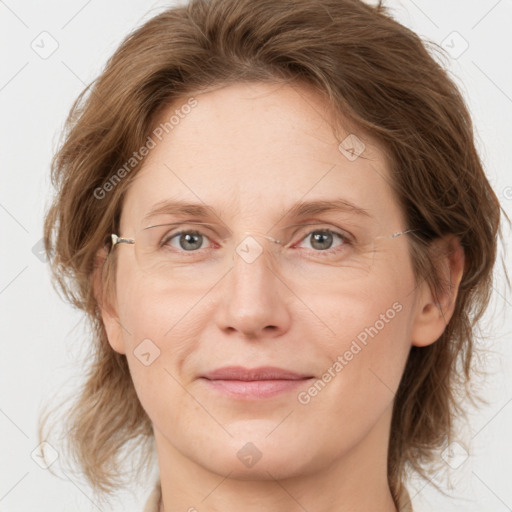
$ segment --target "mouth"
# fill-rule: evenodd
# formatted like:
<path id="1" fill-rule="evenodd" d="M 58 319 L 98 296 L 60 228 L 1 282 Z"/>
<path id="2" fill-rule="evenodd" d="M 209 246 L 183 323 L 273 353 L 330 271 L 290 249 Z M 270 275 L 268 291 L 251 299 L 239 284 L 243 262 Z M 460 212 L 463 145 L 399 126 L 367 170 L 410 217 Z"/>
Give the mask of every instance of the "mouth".
<path id="1" fill-rule="evenodd" d="M 314 376 L 293 372 L 285 369 L 274 367 L 268 367 L 248 368 L 237 366 L 230 366 L 217 369 L 213 371 L 201 376 L 201 378 L 211 389 L 236 399 L 247 400 L 256 400 L 270 398 L 277 395 L 292 391 L 299 387 L 309 380 Z"/>

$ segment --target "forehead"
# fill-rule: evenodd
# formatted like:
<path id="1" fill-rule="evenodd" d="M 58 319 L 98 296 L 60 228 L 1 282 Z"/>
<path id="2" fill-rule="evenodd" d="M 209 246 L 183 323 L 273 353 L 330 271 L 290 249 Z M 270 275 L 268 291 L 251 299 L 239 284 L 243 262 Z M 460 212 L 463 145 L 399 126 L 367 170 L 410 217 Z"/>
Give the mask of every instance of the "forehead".
<path id="1" fill-rule="evenodd" d="M 154 144 L 124 198 L 122 221 L 131 225 L 140 220 L 159 203 L 175 200 L 208 205 L 227 219 L 233 217 L 253 222 L 262 217 L 283 211 L 299 202 L 312 201 L 341 200 L 369 213 L 384 222 L 400 221 L 400 214 L 389 183 L 390 174 L 384 154 L 376 142 L 356 130 L 335 136 L 330 108 L 320 95 L 306 88 L 277 84 L 250 83 L 226 86 L 177 100 L 163 112 L 153 131 Z M 354 149 L 363 152 L 358 156 L 345 151 L 355 143 L 362 144 Z M 187 109 L 183 105 L 195 105 Z"/>

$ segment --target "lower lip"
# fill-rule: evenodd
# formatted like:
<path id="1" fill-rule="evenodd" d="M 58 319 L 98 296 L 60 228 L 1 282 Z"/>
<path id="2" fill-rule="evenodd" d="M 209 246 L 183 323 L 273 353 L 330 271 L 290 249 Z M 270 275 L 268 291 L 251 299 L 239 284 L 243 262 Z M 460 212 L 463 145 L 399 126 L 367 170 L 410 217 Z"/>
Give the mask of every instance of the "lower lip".
<path id="1" fill-rule="evenodd" d="M 277 395 L 295 390 L 309 380 L 307 379 L 287 380 L 257 380 L 251 381 L 229 380 L 216 380 L 204 379 L 208 385 L 216 390 L 234 398 L 240 399 L 255 400 L 269 398 Z"/>

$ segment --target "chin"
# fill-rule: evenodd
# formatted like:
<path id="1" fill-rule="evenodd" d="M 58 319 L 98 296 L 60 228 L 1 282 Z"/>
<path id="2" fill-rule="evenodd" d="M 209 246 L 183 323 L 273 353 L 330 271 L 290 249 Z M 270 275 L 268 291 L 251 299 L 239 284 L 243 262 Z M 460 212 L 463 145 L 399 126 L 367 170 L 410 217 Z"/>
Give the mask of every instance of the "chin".
<path id="1" fill-rule="evenodd" d="M 245 432 L 241 435 L 236 435 L 226 443 L 221 442 L 205 456 L 204 452 L 196 454 L 196 462 L 210 471 L 223 476 L 229 475 L 229 479 L 240 480 L 277 480 L 292 478 L 316 472 L 326 465 L 326 449 L 321 446 L 312 446 L 311 436 L 305 436 L 303 442 L 284 430 L 279 435 L 275 432 L 268 436 L 269 430 L 264 428 L 260 433 L 255 432 L 253 426 L 251 436 Z"/>
<path id="2" fill-rule="evenodd" d="M 279 453 L 267 454 L 263 453 L 260 459 L 256 462 L 251 467 L 247 466 L 237 458 L 229 457 L 217 461 L 213 465 L 211 460 L 206 461 L 202 461 L 204 466 L 211 471 L 220 475 L 225 476 L 229 474 L 229 478 L 233 480 L 247 481 L 260 480 L 262 481 L 287 479 L 303 475 L 308 467 L 308 464 L 300 464 L 292 453 Z"/>

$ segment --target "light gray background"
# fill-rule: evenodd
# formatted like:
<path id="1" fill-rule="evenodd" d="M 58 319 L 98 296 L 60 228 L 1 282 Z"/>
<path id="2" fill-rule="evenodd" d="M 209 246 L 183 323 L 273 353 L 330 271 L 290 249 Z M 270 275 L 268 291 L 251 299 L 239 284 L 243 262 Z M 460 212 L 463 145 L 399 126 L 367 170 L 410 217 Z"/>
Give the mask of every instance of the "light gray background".
<path id="1" fill-rule="evenodd" d="M 46 264 L 38 258 L 37 247 L 42 235 L 42 217 L 51 195 L 49 180 L 49 161 L 57 146 L 60 130 L 74 98 L 101 70 L 105 62 L 128 32 L 164 8 L 170 2 L 74 0 L 30 1 L 0 0 L 0 53 L 1 161 L 0 216 L 1 235 L 0 310 L 1 314 L 0 403 L 0 511 L 99 511 L 89 488 L 74 477 L 58 479 L 37 465 L 30 453 L 37 447 L 36 424 L 39 407 L 58 390 L 70 391 L 80 375 L 79 358 L 86 354 L 86 337 L 80 315 L 60 300 L 50 285 Z M 508 215 L 512 215 L 512 178 L 510 152 L 512 144 L 512 0 L 388 0 L 398 20 L 426 38 L 443 44 L 451 54 L 450 67 L 468 102 L 476 126 L 478 146 L 486 165 L 489 178 Z M 493 335 L 484 345 L 497 351 L 483 361 L 492 374 L 484 388 L 491 405 L 471 415 L 469 427 L 461 429 L 460 442 L 471 441 L 469 458 L 458 444 L 444 455 L 453 487 L 441 483 L 453 496 L 448 498 L 436 492 L 430 483 L 415 482 L 416 490 L 411 489 L 415 511 L 503 512 L 512 509 L 512 443 L 511 439 L 512 399 L 511 299 L 501 276 L 496 283 L 492 310 L 484 325 Z M 133 494 L 122 494 L 114 510 L 141 511 L 149 489 L 133 486 Z"/>

